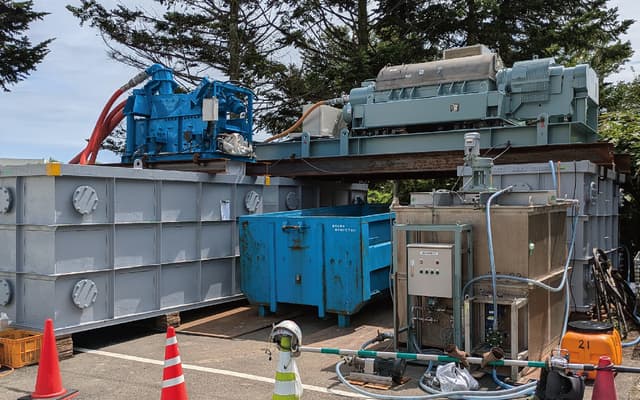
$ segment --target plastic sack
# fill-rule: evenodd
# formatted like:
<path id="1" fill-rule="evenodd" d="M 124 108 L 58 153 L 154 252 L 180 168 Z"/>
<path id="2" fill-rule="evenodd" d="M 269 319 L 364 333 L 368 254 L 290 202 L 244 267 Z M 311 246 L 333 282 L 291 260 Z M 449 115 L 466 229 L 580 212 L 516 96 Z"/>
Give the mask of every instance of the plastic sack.
<path id="1" fill-rule="evenodd" d="M 219 144 L 219 147 L 221 151 L 227 154 L 238 156 L 253 157 L 253 148 L 249 142 L 243 138 L 244 137 L 237 133 L 227 133 L 225 134 L 220 134 L 217 139 Z"/>
<path id="2" fill-rule="evenodd" d="M 12 321 L 10 321 L 8 316 L 6 313 L 2 312 L 1 314 L 0 312 L 0 331 L 7 329 L 8 329 Z"/>
<path id="3" fill-rule="evenodd" d="M 436 377 L 440 383 L 441 391 L 446 392 L 476 390 L 479 389 L 479 383 L 471 375 L 467 369 L 457 367 L 456 363 L 452 362 L 444 365 L 437 366 Z"/>

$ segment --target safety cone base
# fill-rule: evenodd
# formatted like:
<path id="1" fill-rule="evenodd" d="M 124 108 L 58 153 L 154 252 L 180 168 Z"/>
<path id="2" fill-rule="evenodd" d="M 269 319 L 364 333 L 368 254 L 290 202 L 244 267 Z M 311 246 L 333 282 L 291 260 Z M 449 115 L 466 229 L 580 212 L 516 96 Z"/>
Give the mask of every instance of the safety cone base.
<path id="1" fill-rule="evenodd" d="M 21 397 L 17 400 L 38 400 L 42 399 L 51 400 L 65 400 L 72 399 L 78 396 L 80 391 L 72 389 L 68 389 L 65 394 L 58 396 L 54 397 L 40 398 L 42 397 L 35 398 L 31 396 L 33 395 L 29 395 L 22 397 Z"/>

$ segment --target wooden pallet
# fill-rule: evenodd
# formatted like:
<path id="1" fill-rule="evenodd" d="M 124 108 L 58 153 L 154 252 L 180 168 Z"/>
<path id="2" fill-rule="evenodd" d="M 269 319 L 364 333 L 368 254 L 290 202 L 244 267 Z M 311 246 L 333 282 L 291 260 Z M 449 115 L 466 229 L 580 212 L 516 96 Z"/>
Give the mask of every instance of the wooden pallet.
<path id="1" fill-rule="evenodd" d="M 158 316 L 153 319 L 153 326 L 155 330 L 162 331 L 166 331 L 170 325 L 171 326 L 177 329 L 181 324 L 180 312 L 174 312 L 172 313 L 166 314 Z"/>
<path id="2" fill-rule="evenodd" d="M 56 337 L 56 343 L 58 354 L 59 361 L 60 360 L 68 359 L 73 357 L 73 340 L 71 335 L 62 335 Z"/>
<path id="3" fill-rule="evenodd" d="M 270 315 L 262 317 L 258 315 L 258 310 L 256 306 L 241 306 L 193 321 L 181 324 L 176 330 L 178 332 L 189 334 L 219 338 L 231 339 L 269 327 L 278 322 L 284 319 L 292 319 L 302 314 L 300 310 L 282 315 Z"/>

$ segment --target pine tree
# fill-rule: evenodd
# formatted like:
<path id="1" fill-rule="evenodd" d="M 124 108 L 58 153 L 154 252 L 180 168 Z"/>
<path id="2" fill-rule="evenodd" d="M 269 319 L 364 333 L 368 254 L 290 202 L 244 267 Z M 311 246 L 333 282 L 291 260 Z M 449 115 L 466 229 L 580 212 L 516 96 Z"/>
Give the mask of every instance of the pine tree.
<path id="1" fill-rule="evenodd" d="M 33 0 L 18 2 L 14 1 L 0 0 L 0 87 L 5 91 L 9 91 L 9 87 L 25 79 L 30 74 L 49 52 L 48 46 L 53 39 L 49 39 L 34 45 L 24 33 L 33 21 L 40 20 L 49 13 L 33 11 Z"/>

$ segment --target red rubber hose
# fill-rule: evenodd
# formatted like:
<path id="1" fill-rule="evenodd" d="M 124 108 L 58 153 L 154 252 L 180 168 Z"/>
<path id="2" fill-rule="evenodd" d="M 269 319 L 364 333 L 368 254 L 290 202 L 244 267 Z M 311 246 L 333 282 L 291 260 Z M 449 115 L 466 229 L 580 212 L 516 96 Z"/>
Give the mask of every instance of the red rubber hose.
<path id="1" fill-rule="evenodd" d="M 118 88 L 112 95 L 104 106 L 102 111 L 96 122 L 96 124 L 92 133 L 88 144 L 85 148 L 80 154 L 79 160 L 76 160 L 76 157 L 69 162 L 71 163 L 78 163 L 85 165 L 88 163 L 89 151 L 94 148 L 99 139 L 100 133 L 104 124 L 106 118 L 113 104 L 124 92 L 123 88 Z"/>
<path id="2" fill-rule="evenodd" d="M 94 147 L 90 149 L 90 155 L 88 163 L 94 165 L 99 151 L 103 142 L 121 121 L 124 117 L 123 110 L 126 104 L 126 100 L 120 103 L 112 110 L 105 119 L 99 131 Z"/>

